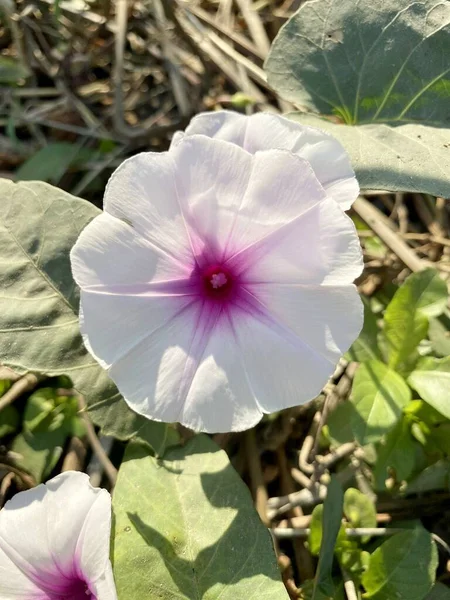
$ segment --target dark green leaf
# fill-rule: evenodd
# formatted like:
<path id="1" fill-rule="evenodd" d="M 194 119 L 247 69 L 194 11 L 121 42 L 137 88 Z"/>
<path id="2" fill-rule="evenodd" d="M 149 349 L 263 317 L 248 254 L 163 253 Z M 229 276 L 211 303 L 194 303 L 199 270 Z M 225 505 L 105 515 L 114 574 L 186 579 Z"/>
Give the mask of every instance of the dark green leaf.
<path id="1" fill-rule="evenodd" d="M 230 464 L 226 454 L 204 435 L 198 435 L 188 442 L 186 446 L 167 451 L 162 461 L 150 455 L 147 446 L 133 442 L 129 444 L 119 474 L 113 498 L 115 525 L 113 548 L 114 571 L 119 600 L 141 600 L 145 598 L 184 599 L 232 600 L 243 598 L 288 599 L 280 578 L 270 535 L 255 511 L 247 488 Z"/>
<path id="2" fill-rule="evenodd" d="M 450 600 L 450 589 L 443 584 L 438 582 L 433 587 L 431 591 L 424 600 Z"/>
<path id="3" fill-rule="evenodd" d="M 378 344 L 378 331 L 377 318 L 370 307 L 370 303 L 363 295 L 362 298 L 364 305 L 364 323 L 363 328 L 357 340 L 354 342 L 349 351 L 350 360 L 358 362 L 364 362 L 371 359 L 383 360 Z"/>
<path id="4" fill-rule="evenodd" d="M 450 490 L 450 462 L 445 458 L 426 468 L 407 486 L 406 491 L 411 494 L 437 490 Z"/>
<path id="5" fill-rule="evenodd" d="M 418 446 L 411 434 L 409 421 L 405 418 L 402 418 L 387 435 L 384 441 L 379 445 L 378 449 L 377 460 L 374 471 L 375 486 L 377 490 L 386 490 L 385 482 L 389 477 L 393 476 L 398 483 L 408 479 L 413 472 L 416 464 Z"/>
<path id="6" fill-rule="evenodd" d="M 422 600 L 430 590 L 434 582 L 438 559 L 437 550 L 430 534 L 421 527 L 418 527 L 398 534 L 386 540 L 371 556 L 368 569 L 363 576 L 362 582 L 366 590 L 365 598 L 377 600 Z"/>
<path id="7" fill-rule="evenodd" d="M 12 433 L 18 429 L 20 421 L 20 417 L 19 413 L 15 407 L 10 404 L 1 410 L 0 415 L 0 441 L 2 437 L 3 437 Z"/>
<path id="8" fill-rule="evenodd" d="M 323 505 L 322 522 L 322 537 L 318 563 L 312 600 L 318 600 L 320 594 L 333 597 L 334 595 L 334 587 L 332 577 L 332 569 L 335 547 L 338 534 L 341 527 L 343 508 L 343 491 L 341 485 L 335 477 L 332 477 L 328 486 L 326 499 Z"/>
<path id="9" fill-rule="evenodd" d="M 56 142 L 50 143 L 39 150 L 23 163 L 15 173 L 16 180 L 38 180 L 53 183 L 58 183 L 61 178 L 72 165 L 87 162 L 95 153 L 95 151 L 67 142 Z"/>

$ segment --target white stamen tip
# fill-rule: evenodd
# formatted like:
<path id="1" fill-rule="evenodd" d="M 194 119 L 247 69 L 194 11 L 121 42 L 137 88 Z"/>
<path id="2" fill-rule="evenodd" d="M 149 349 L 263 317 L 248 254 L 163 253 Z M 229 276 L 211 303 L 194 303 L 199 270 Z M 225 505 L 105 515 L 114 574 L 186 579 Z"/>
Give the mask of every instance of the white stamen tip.
<path id="1" fill-rule="evenodd" d="M 211 280 L 210 279 L 213 288 L 216 289 L 221 287 L 227 283 L 227 278 L 224 273 L 220 272 L 221 273 L 214 274 L 212 275 Z"/>

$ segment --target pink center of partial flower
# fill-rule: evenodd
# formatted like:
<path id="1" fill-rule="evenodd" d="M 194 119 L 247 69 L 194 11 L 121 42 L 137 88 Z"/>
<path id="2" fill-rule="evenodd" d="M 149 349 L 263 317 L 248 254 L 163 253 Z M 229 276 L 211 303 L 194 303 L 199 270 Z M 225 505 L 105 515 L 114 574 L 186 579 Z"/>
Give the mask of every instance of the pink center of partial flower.
<path id="1" fill-rule="evenodd" d="M 51 596 L 51 600 L 97 600 L 95 596 L 91 592 L 86 582 L 82 579 L 77 578 L 70 581 L 69 585 L 64 585 L 60 591 L 56 592 L 56 596 Z"/>
<path id="2" fill-rule="evenodd" d="M 204 288 L 208 296 L 212 298 L 221 299 L 228 297 L 233 288 L 235 282 L 232 274 L 229 269 L 222 265 L 211 265 L 203 270 L 202 276 Z"/>

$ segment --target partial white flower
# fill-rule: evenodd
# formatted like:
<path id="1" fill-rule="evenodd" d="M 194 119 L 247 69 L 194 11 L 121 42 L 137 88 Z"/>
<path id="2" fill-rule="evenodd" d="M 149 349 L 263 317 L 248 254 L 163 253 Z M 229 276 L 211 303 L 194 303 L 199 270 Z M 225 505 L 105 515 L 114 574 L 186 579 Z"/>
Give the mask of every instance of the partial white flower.
<path id="1" fill-rule="evenodd" d="M 81 330 L 89 351 L 107 370 L 130 406 L 137 412 L 155 420 L 178 421 L 195 430 L 213 432 L 240 431 L 255 425 L 264 414 L 306 402 L 317 395 L 332 373 L 339 358 L 357 337 L 362 324 L 362 305 L 352 281 L 362 272 L 361 247 L 352 221 L 322 187 L 308 161 L 285 150 L 260 151 L 253 154 L 232 143 L 199 135 L 186 136 L 167 153 L 143 153 L 125 161 L 112 176 L 106 188 L 103 212 L 84 229 L 71 253 L 73 274 L 81 289 Z"/>
<path id="2" fill-rule="evenodd" d="M 285 149 L 307 160 L 312 168 L 318 180 L 329 196 L 333 197 L 344 210 L 348 210 L 359 194 L 359 187 L 347 153 L 341 144 L 330 135 L 319 129 L 302 125 L 279 115 L 267 113 L 259 113 L 249 116 L 229 111 L 216 111 L 218 112 L 201 113 L 193 118 L 185 132 L 176 132 L 172 142 L 172 147 L 177 144 L 184 135 L 194 135 L 199 134 L 233 143 L 253 154 L 258 151 L 272 149 Z"/>
<path id="3" fill-rule="evenodd" d="M 92 487 L 86 474 L 75 472 L 65 472 L 46 483 L 14 496 L 0 512 L 0 600 L 116 600 L 117 596 L 109 556 L 111 520 L 111 498 L 107 491 Z"/>

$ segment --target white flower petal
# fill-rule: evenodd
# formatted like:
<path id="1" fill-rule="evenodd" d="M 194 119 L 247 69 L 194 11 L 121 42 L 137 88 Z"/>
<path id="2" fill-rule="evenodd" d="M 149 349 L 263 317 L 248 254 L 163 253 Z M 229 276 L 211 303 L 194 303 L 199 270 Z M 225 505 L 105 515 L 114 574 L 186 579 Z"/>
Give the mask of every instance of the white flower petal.
<path id="1" fill-rule="evenodd" d="M 260 315 L 253 318 L 238 314 L 232 316 L 242 356 L 250 385 L 262 410 L 267 413 L 302 404 L 317 396 L 335 369 L 334 363 L 310 347 L 295 334 L 268 315 L 263 320 Z"/>
<path id="2" fill-rule="evenodd" d="M 286 225 L 326 198 L 326 194 L 319 183 L 307 161 L 288 152 L 275 150 L 258 153 L 252 156 L 236 146 L 201 136 L 191 136 L 183 139 L 172 151 L 175 160 L 180 169 L 178 176 L 178 187 L 183 190 L 192 220 L 193 227 L 205 240 L 212 240 L 215 247 L 220 249 L 221 259 L 234 254 L 268 234 Z"/>
<path id="3" fill-rule="evenodd" d="M 258 113 L 248 116 L 229 111 L 208 112 L 195 116 L 186 130 L 185 135 L 195 135 L 199 134 L 234 143 L 251 153 L 268 149 L 283 149 L 288 150 L 308 160 L 322 186 L 340 205 L 343 210 L 348 210 L 358 195 L 359 189 L 349 158 L 345 150 L 337 140 L 322 130 L 301 125 L 278 115 L 266 113 Z M 174 136 L 173 146 L 180 142 L 180 136 Z"/>
<path id="4" fill-rule="evenodd" d="M 355 286 L 349 285 L 339 287 L 325 286 L 305 286 L 294 284 L 255 284 L 249 287 L 249 291 L 261 302 L 267 313 L 278 323 L 293 333 L 310 348 L 312 353 L 317 353 L 336 365 L 339 359 L 349 348 L 361 331 L 363 320 L 363 305 Z"/>
<path id="5" fill-rule="evenodd" d="M 0 532 L 0 598 L 3 600 L 17 600 L 21 599 L 32 600 L 42 600 L 44 594 L 42 589 L 25 574 L 9 556 L 4 549 L 5 543 Z M 28 571 L 31 569 L 27 563 L 24 567 L 23 563 L 22 568 Z M 11 553 L 10 547 L 7 552 Z"/>
<path id="6" fill-rule="evenodd" d="M 29 598 L 40 598 L 64 596 L 64 588 L 73 580 L 81 578 L 88 585 L 103 577 L 109 562 L 109 543 L 111 512 L 111 502 L 109 494 L 104 490 L 94 488 L 90 485 L 88 476 L 84 473 L 66 472 L 51 480 L 46 485 L 42 484 L 31 490 L 15 495 L 0 512 L 0 558 L 2 568 L 8 569 L 3 554 L 10 558 L 31 582 Z M 3 584 L 10 585 L 10 580 L 1 578 L 0 583 L 0 598 Z M 115 596 L 99 596 L 96 600 L 114 600 Z M 27 598 L 25 592 L 19 597 Z M 41 588 L 41 597 L 36 591 Z"/>
<path id="7" fill-rule="evenodd" d="M 155 420 L 169 422 L 177 421 L 183 406 L 184 390 L 192 375 L 192 369 L 195 365 L 195 358 L 192 353 L 196 330 L 202 323 L 200 317 L 201 306 L 190 305 L 174 318 L 155 329 L 149 330 L 143 340 L 110 367 L 109 373 L 131 408 L 138 413 Z"/>
<path id="8" fill-rule="evenodd" d="M 90 352 L 103 367 L 107 369 L 127 354 L 153 331 L 162 327 L 169 322 L 192 301 L 190 297 L 182 298 L 162 294 L 158 295 L 127 296 L 105 292 L 81 291 L 81 299 L 80 326 L 84 341 Z"/>
<path id="9" fill-rule="evenodd" d="M 312 206 L 310 210 L 275 233 L 267 236 L 260 242 L 248 247 L 232 259 L 231 264 L 235 263 L 246 270 L 243 278 L 249 282 L 261 282 L 342 285 L 351 283 L 361 274 L 363 267 L 362 252 L 353 222 L 331 198 Z"/>
<path id="10" fill-rule="evenodd" d="M 202 254 L 203 246 L 207 246 L 210 252 L 223 248 L 229 236 L 240 207 L 241 202 L 246 190 L 252 166 L 252 156 L 240 148 L 228 143 L 216 142 L 204 136 L 183 137 L 170 153 L 177 166 L 176 173 L 176 185 L 182 203 L 186 208 L 186 219 L 190 228 L 199 235 L 203 243 L 194 247 L 198 256 Z M 216 256 L 216 261 L 221 257 Z"/>
<path id="11" fill-rule="evenodd" d="M 191 429 L 213 433 L 245 430 L 255 425 L 262 417 L 262 412 L 257 403 L 249 383 L 244 369 L 243 362 L 237 347 L 237 341 L 231 324 L 228 317 L 224 316 L 212 333 L 201 357 L 180 417 L 180 422 Z"/>
<path id="12" fill-rule="evenodd" d="M 108 561 L 104 574 L 91 585 L 91 590 L 97 599 L 98 600 L 116 600 L 117 594 L 114 580 L 112 567 L 110 562 Z"/>
<path id="13" fill-rule="evenodd" d="M 131 224 L 137 233 L 168 255 L 183 260 L 189 260 L 191 254 L 190 241 L 184 220 L 180 199 L 177 194 L 175 178 L 176 168 L 171 156 L 167 152 L 159 153 L 148 152 L 136 155 L 124 161 L 109 179 L 105 192 L 104 203 L 104 210 L 110 214 Z"/>
<path id="14" fill-rule="evenodd" d="M 118 219 L 104 212 L 89 223 L 80 235 L 71 252 L 72 271 L 75 280 L 81 288 L 93 287 L 107 290 L 116 285 L 132 285 L 154 281 L 160 281 L 187 276 L 194 263 L 191 253 L 188 259 L 176 260 L 151 245 L 131 227 Z"/>

